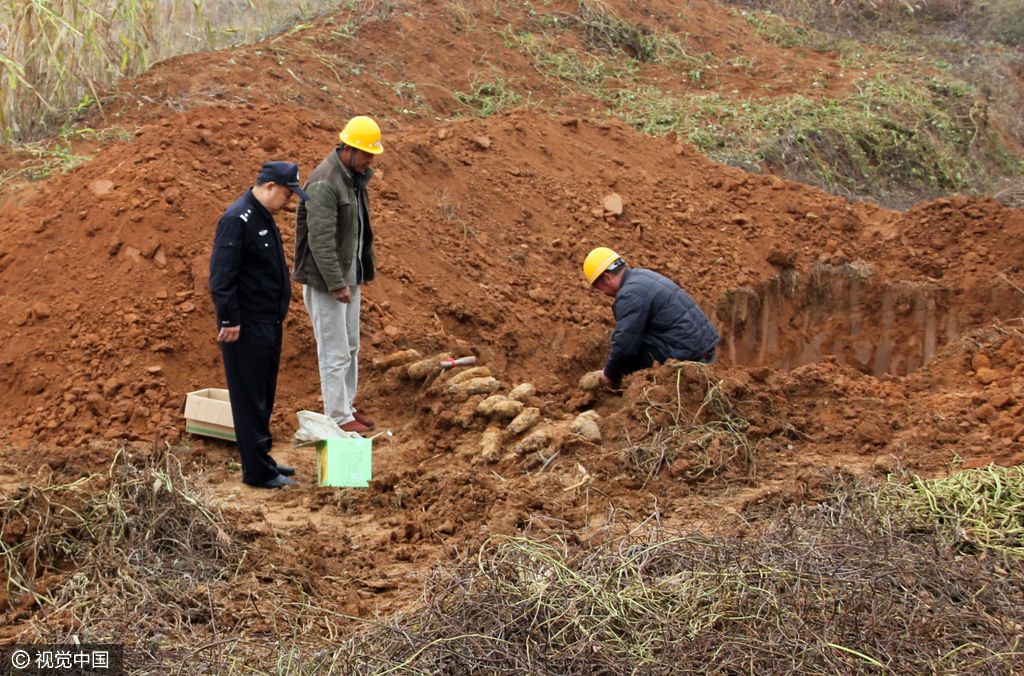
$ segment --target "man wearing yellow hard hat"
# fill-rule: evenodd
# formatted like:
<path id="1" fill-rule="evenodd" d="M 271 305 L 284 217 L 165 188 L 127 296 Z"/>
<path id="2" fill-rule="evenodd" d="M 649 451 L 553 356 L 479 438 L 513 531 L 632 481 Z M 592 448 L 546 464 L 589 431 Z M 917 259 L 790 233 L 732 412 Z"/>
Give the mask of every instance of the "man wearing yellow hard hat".
<path id="1" fill-rule="evenodd" d="M 610 387 L 618 387 L 623 376 L 671 359 L 709 363 L 714 360 L 719 335 L 706 316 L 684 290 L 668 278 L 651 270 L 629 267 L 618 253 L 606 247 L 597 247 L 589 253 L 583 263 L 583 274 L 589 286 L 614 298 L 613 309 L 616 323 L 611 339 L 611 348 L 600 376 L 601 382 Z"/>
<path id="2" fill-rule="evenodd" d="M 383 151 L 380 128 L 369 116 L 356 116 L 349 120 L 339 134 L 340 142 L 312 173 L 304 188 L 309 197 L 299 203 L 297 210 L 295 254 L 293 277 L 303 285 L 303 299 L 311 320 L 316 341 L 324 413 L 337 421 L 343 430 L 362 433 L 374 427 L 374 421 L 356 409 L 354 404 L 358 382 L 358 357 L 360 345 L 360 321 L 361 285 L 372 280 L 375 274 L 370 208 L 366 186 L 372 175 L 371 163 Z"/>

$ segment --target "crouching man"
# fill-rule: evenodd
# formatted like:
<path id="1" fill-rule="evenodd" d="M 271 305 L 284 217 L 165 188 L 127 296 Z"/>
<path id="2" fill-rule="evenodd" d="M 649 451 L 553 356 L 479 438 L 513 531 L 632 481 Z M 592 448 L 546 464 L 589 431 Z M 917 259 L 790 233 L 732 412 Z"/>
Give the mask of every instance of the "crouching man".
<path id="1" fill-rule="evenodd" d="M 611 337 L 611 348 L 599 378 L 607 387 L 618 388 L 623 376 L 671 359 L 712 363 L 720 337 L 706 316 L 685 291 L 664 275 L 642 268 L 629 268 L 623 258 L 609 248 L 597 247 L 588 254 L 583 264 L 584 277 L 592 288 L 614 298 L 613 307 L 615 327 Z"/>

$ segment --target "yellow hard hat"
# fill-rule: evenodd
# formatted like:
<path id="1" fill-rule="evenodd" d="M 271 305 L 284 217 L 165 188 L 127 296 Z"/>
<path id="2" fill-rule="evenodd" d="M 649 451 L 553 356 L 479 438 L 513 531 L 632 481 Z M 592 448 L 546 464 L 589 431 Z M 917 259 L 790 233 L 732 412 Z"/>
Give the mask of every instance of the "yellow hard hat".
<path id="1" fill-rule="evenodd" d="M 356 116 L 349 120 L 339 135 L 340 141 L 347 146 L 353 147 L 371 154 L 377 155 L 383 152 L 380 128 L 374 120 L 367 116 Z"/>
<path id="2" fill-rule="evenodd" d="M 593 285 L 599 276 L 607 270 L 611 265 L 622 258 L 614 250 L 604 247 L 596 247 L 587 255 L 583 264 L 583 273 L 587 281 L 588 285 Z"/>

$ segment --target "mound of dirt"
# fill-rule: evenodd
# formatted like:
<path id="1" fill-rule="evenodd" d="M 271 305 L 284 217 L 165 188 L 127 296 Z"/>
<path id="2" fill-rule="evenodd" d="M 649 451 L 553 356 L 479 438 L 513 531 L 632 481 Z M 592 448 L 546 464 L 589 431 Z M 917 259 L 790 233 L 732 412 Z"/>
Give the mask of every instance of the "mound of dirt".
<path id="1" fill-rule="evenodd" d="M 678 280 L 710 314 L 724 295 L 766 284 L 791 270 L 816 280 L 792 306 L 801 318 L 761 314 L 753 343 L 746 332 L 750 319 L 727 303 L 720 309 L 726 354 L 739 361 L 789 367 L 837 351 L 806 334 L 808 317 L 841 315 L 858 292 L 862 323 L 887 324 L 895 344 L 928 327 L 913 325 L 914 308 L 935 306 L 957 319 L 933 318 L 932 350 L 968 329 L 1020 313 L 1011 242 L 1024 231 L 1024 215 L 990 200 L 948 199 L 899 213 L 844 201 L 807 187 L 712 164 L 683 145 L 642 136 L 618 122 L 548 117 L 518 112 L 390 134 L 373 192 L 381 277 L 366 289 L 365 361 L 399 349 L 476 353 L 503 379 L 534 381 L 542 390 L 555 392 L 600 363 L 611 321 L 608 303 L 582 287 L 578 267 L 587 250 L 596 245 L 613 246 L 635 265 L 657 269 Z M 91 438 L 176 438 L 184 393 L 223 382 L 206 284 L 213 227 L 223 206 L 252 182 L 255 170 L 266 157 L 291 157 L 310 167 L 332 142 L 334 124 L 302 108 L 267 109 L 222 107 L 198 108 L 140 128 L 133 141 L 103 148 L 92 162 L 47 182 L 35 196 L 7 200 L 0 249 L 0 279 L 6 288 L 5 325 L 1 333 L 4 407 L 0 421 L 13 440 L 80 444 Z M 318 387 L 312 337 L 297 286 L 287 328 L 278 411 L 317 409 Z M 822 267 L 846 265 L 862 261 L 885 288 L 872 295 L 864 284 L 834 290 L 822 282 Z M 802 346 L 795 363 L 772 362 L 761 333 L 792 334 Z M 402 398 L 375 390 L 370 377 L 363 405 L 383 413 L 387 424 L 399 425 Z M 901 284 L 931 285 L 933 290 L 885 313 L 886 304 L 902 304 L 888 288 Z M 290 213 L 278 217 L 289 250 L 294 223 Z M 606 211 L 603 199 L 614 192 L 622 201 L 621 213 Z M 754 293 L 760 308 L 784 305 Z M 811 296 L 818 298 L 815 313 L 805 312 Z M 282 412 L 278 428 L 293 421 Z"/>

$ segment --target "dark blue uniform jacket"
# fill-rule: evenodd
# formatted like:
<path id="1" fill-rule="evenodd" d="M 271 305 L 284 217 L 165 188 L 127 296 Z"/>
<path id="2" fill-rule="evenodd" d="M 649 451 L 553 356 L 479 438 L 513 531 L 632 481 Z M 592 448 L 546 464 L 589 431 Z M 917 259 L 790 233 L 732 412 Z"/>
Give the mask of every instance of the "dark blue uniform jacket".
<path id="1" fill-rule="evenodd" d="M 704 314 L 687 294 L 671 280 L 655 272 L 640 268 L 627 268 L 613 304 L 616 326 L 611 338 L 611 348 L 604 370 L 605 374 L 614 382 L 618 381 L 638 356 L 648 354 L 658 363 L 670 358 L 687 361 L 702 361 L 719 343 L 718 333 Z"/>
<path id="2" fill-rule="evenodd" d="M 281 322 L 286 316 L 291 295 L 289 271 L 285 259 L 281 235 L 272 216 L 255 197 L 250 189 L 228 207 L 218 222 L 210 265 L 210 287 L 219 327 L 234 326 L 251 322 Z"/>

